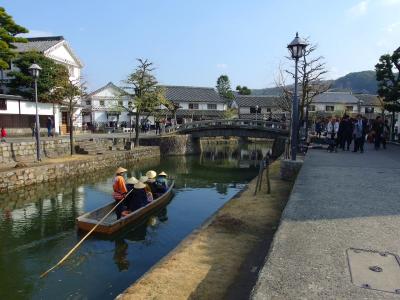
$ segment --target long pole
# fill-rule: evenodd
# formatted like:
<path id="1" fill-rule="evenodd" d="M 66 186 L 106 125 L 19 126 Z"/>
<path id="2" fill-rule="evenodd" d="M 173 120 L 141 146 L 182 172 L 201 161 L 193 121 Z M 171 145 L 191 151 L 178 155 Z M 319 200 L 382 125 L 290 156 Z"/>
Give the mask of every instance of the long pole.
<path id="1" fill-rule="evenodd" d="M 36 112 L 36 122 L 35 120 L 36 126 L 36 143 L 37 157 L 37 161 L 41 161 L 40 144 L 40 127 L 38 111 L 38 102 L 37 83 L 37 78 L 35 78 L 35 94 Z"/>
<path id="2" fill-rule="evenodd" d="M 295 81 L 294 92 L 292 108 L 292 121 L 291 142 L 291 160 L 296 160 L 297 148 L 298 140 L 297 135 L 298 137 L 298 101 L 297 97 L 298 75 L 298 58 L 296 58 L 295 61 Z"/>
<path id="3" fill-rule="evenodd" d="M 46 276 L 53 270 L 59 266 L 71 255 L 96 228 L 113 212 L 123 201 L 133 190 L 133 189 L 127 193 L 124 198 L 117 203 L 98 223 L 75 245 L 58 263 L 40 275 L 40 279 Z"/>

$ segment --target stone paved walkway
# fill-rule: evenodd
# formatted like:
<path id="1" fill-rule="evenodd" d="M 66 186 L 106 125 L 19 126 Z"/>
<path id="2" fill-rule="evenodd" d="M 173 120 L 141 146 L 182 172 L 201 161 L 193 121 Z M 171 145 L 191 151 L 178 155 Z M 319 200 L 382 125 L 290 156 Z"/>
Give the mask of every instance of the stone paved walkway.
<path id="1" fill-rule="evenodd" d="M 390 145 L 388 150 L 376 151 L 369 145 L 364 154 L 347 152 L 329 153 L 322 150 L 310 150 L 297 179 L 288 204 L 283 215 L 280 226 L 274 238 L 273 246 L 264 267 L 260 273 L 257 285 L 253 291 L 253 299 L 400 299 L 400 295 L 361 288 L 352 284 L 347 260 L 346 249 L 357 248 L 390 252 L 400 255 L 400 146 Z"/>

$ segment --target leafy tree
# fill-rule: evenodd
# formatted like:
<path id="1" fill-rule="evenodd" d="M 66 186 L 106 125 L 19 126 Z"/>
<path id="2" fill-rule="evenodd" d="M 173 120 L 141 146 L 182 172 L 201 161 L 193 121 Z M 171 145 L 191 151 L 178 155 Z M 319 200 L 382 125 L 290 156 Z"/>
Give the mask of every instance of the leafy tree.
<path id="1" fill-rule="evenodd" d="M 382 55 L 379 60 L 379 62 L 375 65 L 376 77 L 378 84 L 378 94 L 383 100 L 385 109 L 392 113 L 393 119 L 392 124 L 392 139 L 394 138 L 394 134 L 395 112 L 400 112 L 400 47 L 394 51 L 392 55 L 388 54 Z"/>
<path id="2" fill-rule="evenodd" d="M 230 81 L 228 76 L 226 75 L 222 75 L 217 79 L 217 83 L 216 88 L 220 96 L 226 99 L 234 99 L 234 95 L 231 89 Z"/>
<path id="3" fill-rule="evenodd" d="M 238 117 L 238 109 L 234 108 L 226 108 L 228 109 L 223 112 L 223 118 L 226 119 L 234 119 Z"/>
<path id="4" fill-rule="evenodd" d="M 62 98 L 59 87 L 65 86 L 65 82 L 69 82 L 69 74 L 67 68 L 63 65 L 57 63 L 38 52 L 32 51 L 23 53 L 14 61 L 14 65 L 19 69 L 8 74 L 13 77 L 7 85 L 10 89 L 11 93 L 20 95 L 27 98 L 33 98 L 33 84 L 34 80 L 30 74 L 29 67 L 34 63 L 38 64 L 42 69 L 38 81 L 38 98 L 40 102 L 45 102 L 58 103 Z"/>
<path id="5" fill-rule="evenodd" d="M 138 65 L 134 71 L 130 74 L 124 82 L 128 85 L 125 89 L 126 93 L 131 97 L 133 106 L 135 110 L 134 112 L 135 118 L 135 147 L 139 147 L 139 126 L 140 116 L 147 113 L 147 117 L 158 110 L 163 103 L 166 107 L 169 104 L 165 97 L 165 90 L 159 86 L 155 76 L 151 73 L 154 71 L 153 63 L 145 59 L 137 59 Z"/>
<path id="6" fill-rule="evenodd" d="M 237 90 L 239 94 L 242 95 L 251 95 L 251 90 L 246 87 L 248 86 L 243 86 L 242 88 L 239 84 L 236 88 L 236 92 Z"/>
<path id="7" fill-rule="evenodd" d="M 74 147 L 73 130 L 74 132 L 73 123 L 73 115 L 76 110 L 81 104 L 81 100 L 86 94 L 86 88 L 85 83 L 81 83 L 78 81 L 63 80 L 60 87 L 57 88 L 57 93 L 61 100 L 57 102 L 66 108 L 69 116 L 68 122 L 70 137 L 70 154 L 73 155 L 74 153 Z"/>
<path id="8" fill-rule="evenodd" d="M 14 50 L 17 47 L 12 44 L 17 42 L 22 43 L 27 42 L 26 38 L 17 37 L 18 34 L 23 33 L 27 33 L 28 31 L 27 29 L 15 23 L 12 16 L 8 15 L 3 7 L 0 7 L 0 70 L 8 69 L 11 59 L 15 58 L 17 54 Z"/>

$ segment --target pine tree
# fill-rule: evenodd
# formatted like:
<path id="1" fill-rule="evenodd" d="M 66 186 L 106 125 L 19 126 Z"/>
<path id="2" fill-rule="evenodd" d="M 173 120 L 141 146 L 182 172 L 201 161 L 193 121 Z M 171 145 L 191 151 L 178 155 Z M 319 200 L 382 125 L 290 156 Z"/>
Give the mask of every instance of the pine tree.
<path id="1" fill-rule="evenodd" d="M 234 95 L 231 89 L 229 77 L 226 75 L 222 75 L 217 79 L 217 83 L 216 88 L 220 96 L 226 99 L 233 99 L 234 97 Z"/>

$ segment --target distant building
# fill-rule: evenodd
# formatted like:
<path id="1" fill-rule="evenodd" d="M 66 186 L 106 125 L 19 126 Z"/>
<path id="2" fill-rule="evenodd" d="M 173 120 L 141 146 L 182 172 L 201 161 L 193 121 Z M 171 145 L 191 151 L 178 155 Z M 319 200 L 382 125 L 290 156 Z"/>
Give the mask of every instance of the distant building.
<path id="1" fill-rule="evenodd" d="M 313 100 L 312 104 L 309 105 L 309 113 L 316 113 L 332 115 L 342 115 L 345 113 L 349 115 L 354 115 L 360 112 L 362 114 L 366 114 L 369 118 L 373 118 L 377 114 L 382 114 L 382 109 L 378 98 L 376 95 L 360 94 L 355 94 L 343 92 L 326 92 L 316 96 Z"/>
<path id="2" fill-rule="evenodd" d="M 278 104 L 279 98 L 278 96 L 263 96 L 241 95 L 236 95 L 234 103 L 238 106 L 238 117 L 242 119 L 258 119 L 262 120 L 281 119 L 284 114 L 287 118 L 286 114 L 280 109 Z"/>
<path id="3" fill-rule="evenodd" d="M 179 104 L 180 107 L 177 111 L 177 120 L 179 124 L 189 120 L 197 121 L 200 120 L 215 119 L 222 118 L 225 110 L 227 109 L 227 105 L 224 99 L 220 98 L 218 94 L 214 88 L 206 87 L 178 86 L 164 86 L 166 93 L 166 98 L 176 104 Z M 173 117 L 170 114 L 169 117 Z"/>
<path id="4" fill-rule="evenodd" d="M 26 124 L 31 124 L 34 120 L 35 110 L 31 100 L 19 98 L 11 95 L 7 95 L 7 90 L 4 84 L 11 78 L 7 74 L 16 68 L 11 61 L 9 70 L 0 70 L 0 77 L 2 85 L 0 87 L 0 105 L 3 109 L 0 108 L 0 123 L 9 128 L 10 133 L 15 132 L 15 134 L 23 133 L 31 127 Z M 83 65 L 80 60 L 71 48 L 65 39 L 61 36 L 54 36 L 50 37 L 46 37 L 28 38 L 28 43 L 16 43 L 17 48 L 16 51 L 20 53 L 34 50 L 42 53 L 47 57 L 58 63 L 65 65 L 68 68 L 71 80 L 75 82 L 79 82 Z M 45 103 L 39 104 L 39 115 L 44 116 L 41 117 L 40 126 L 46 128 L 46 123 L 41 122 L 49 116 L 54 120 L 56 133 L 68 133 L 68 112 L 61 106 Z M 82 124 L 80 108 L 73 113 L 74 126 L 81 128 Z M 24 103 L 20 109 L 15 110 L 16 100 L 19 104 Z"/>
<path id="5" fill-rule="evenodd" d="M 82 122 L 89 127 L 93 125 L 103 127 L 116 127 L 125 123 L 126 127 L 129 127 L 130 123 L 130 117 L 127 110 L 124 108 L 128 108 L 130 99 L 129 96 L 125 95 L 123 90 L 111 82 L 87 95 L 82 104 Z"/>

